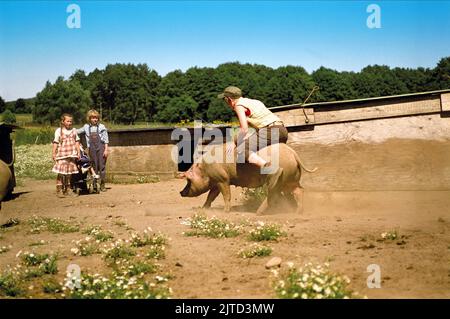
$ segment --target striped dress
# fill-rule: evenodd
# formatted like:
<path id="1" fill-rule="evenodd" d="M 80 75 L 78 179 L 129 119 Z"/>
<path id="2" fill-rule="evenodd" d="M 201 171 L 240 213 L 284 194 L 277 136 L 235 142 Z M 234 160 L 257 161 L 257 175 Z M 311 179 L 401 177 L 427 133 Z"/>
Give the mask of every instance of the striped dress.
<path id="1" fill-rule="evenodd" d="M 56 158 L 56 162 L 53 167 L 52 171 L 59 174 L 67 175 L 74 174 L 78 173 L 78 168 L 76 164 L 77 154 L 76 143 L 79 139 L 75 128 L 69 131 L 64 129 L 58 128 L 60 135 L 59 141 L 55 139 L 52 143 L 58 143 Z"/>

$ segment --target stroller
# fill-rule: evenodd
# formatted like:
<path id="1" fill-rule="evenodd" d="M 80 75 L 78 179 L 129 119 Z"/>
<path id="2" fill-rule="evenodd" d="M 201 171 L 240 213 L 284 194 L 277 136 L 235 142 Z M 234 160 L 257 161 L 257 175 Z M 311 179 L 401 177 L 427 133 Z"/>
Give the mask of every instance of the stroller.
<path id="1" fill-rule="evenodd" d="M 72 179 L 71 183 L 74 192 L 79 195 L 83 193 L 86 194 L 96 193 L 99 194 L 100 190 L 98 183 L 99 177 L 96 173 L 91 163 L 90 159 L 82 147 L 80 145 L 80 158 L 77 162 L 79 173 L 70 175 Z"/>

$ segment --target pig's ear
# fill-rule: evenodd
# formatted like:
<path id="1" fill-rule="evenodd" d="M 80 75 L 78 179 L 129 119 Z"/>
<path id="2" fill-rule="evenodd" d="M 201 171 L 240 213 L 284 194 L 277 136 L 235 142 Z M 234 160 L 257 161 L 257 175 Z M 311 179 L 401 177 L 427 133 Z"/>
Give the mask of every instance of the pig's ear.
<path id="1" fill-rule="evenodd" d="M 194 172 L 193 174 L 193 169 L 192 167 L 187 171 L 186 170 L 185 175 L 189 180 L 189 178 L 193 178 Z"/>
<path id="2" fill-rule="evenodd" d="M 186 172 L 178 172 L 178 175 L 177 173 L 176 178 L 181 179 L 187 178 L 186 177 Z"/>
<path id="3" fill-rule="evenodd" d="M 197 176 L 203 176 L 203 166 L 198 163 L 196 163 L 191 166 L 191 168 L 185 173 L 190 173 L 191 175 L 192 178 L 194 174 Z"/>

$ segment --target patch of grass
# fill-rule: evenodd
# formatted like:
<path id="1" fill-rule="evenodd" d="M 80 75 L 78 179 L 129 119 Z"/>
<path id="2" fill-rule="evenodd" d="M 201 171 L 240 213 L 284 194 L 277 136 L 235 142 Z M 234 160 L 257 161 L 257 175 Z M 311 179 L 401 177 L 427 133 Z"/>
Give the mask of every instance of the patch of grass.
<path id="1" fill-rule="evenodd" d="M 60 233 L 68 233 L 77 232 L 81 229 L 79 225 L 72 221 L 66 221 L 58 218 L 54 218 L 40 217 L 34 216 L 28 220 L 28 223 L 31 227 L 30 233 L 34 234 L 38 234 L 44 231 L 48 231 L 55 234 Z"/>
<path id="2" fill-rule="evenodd" d="M 128 259 L 136 255 L 136 252 L 123 241 L 124 240 L 119 239 L 108 247 L 104 249 L 103 253 L 104 253 L 103 257 L 108 264 L 116 264 L 119 260 L 124 259 Z"/>
<path id="3" fill-rule="evenodd" d="M 240 250 L 238 253 L 239 256 L 245 259 L 249 258 L 269 256 L 272 252 L 272 248 L 267 246 L 258 244 L 259 243 L 255 243 L 250 246 L 246 248 Z"/>
<path id="4" fill-rule="evenodd" d="M 21 113 L 19 114 L 15 114 L 16 116 L 16 124 L 23 127 L 31 123 L 32 121 L 32 114 L 28 113 Z"/>
<path id="5" fill-rule="evenodd" d="M 384 240 L 395 240 L 399 238 L 399 236 L 397 230 L 390 230 L 392 231 L 388 231 L 381 234 L 381 239 Z"/>
<path id="6" fill-rule="evenodd" d="M 22 284 L 22 280 L 20 272 L 16 269 L 8 269 L 0 273 L 0 294 L 4 296 L 14 297 L 18 297 L 24 294 L 25 290 L 23 288 Z"/>
<path id="7" fill-rule="evenodd" d="M 96 240 L 100 242 L 105 242 L 114 238 L 114 234 L 110 231 L 103 231 L 101 227 L 102 226 L 93 225 L 84 230 L 83 233 L 93 237 Z"/>
<path id="8" fill-rule="evenodd" d="M 43 262 L 39 267 L 44 273 L 45 274 L 57 274 L 58 272 L 57 261 L 57 257 L 56 255 L 52 255 Z"/>
<path id="9" fill-rule="evenodd" d="M 54 294 L 62 292 L 62 288 L 61 284 L 56 281 L 56 280 L 52 278 L 49 280 L 44 282 L 42 285 L 43 292 L 47 294 Z"/>
<path id="10" fill-rule="evenodd" d="M 259 207 L 259 205 L 263 202 L 266 197 L 267 199 L 267 191 L 266 187 L 260 187 L 256 188 L 244 188 L 241 194 L 243 198 L 243 203 L 248 207 L 252 208 Z"/>
<path id="11" fill-rule="evenodd" d="M 157 246 L 165 245 L 167 242 L 167 237 L 160 233 L 156 234 L 152 234 L 152 232 L 151 228 L 146 228 L 148 229 L 144 230 L 143 234 L 136 233 L 132 233 L 129 242 L 130 240 L 130 245 L 133 247 L 141 247 L 149 245 L 159 245 Z"/>
<path id="12" fill-rule="evenodd" d="M 144 247 L 150 247 L 146 251 L 146 258 L 161 259 L 165 258 L 165 246 L 168 241 L 168 237 L 161 233 L 153 233 L 152 229 L 149 227 L 141 233 L 133 232 L 129 240 L 127 240 L 130 244 L 131 247 L 139 248 Z"/>
<path id="13" fill-rule="evenodd" d="M 27 268 L 23 271 L 22 275 L 23 279 L 28 280 L 35 278 L 38 278 L 44 276 L 44 272 L 40 269 L 36 267 L 31 267 L 33 268 Z"/>
<path id="14" fill-rule="evenodd" d="M 124 176 L 111 176 L 109 180 L 110 180 L 110 183 L 117 184 L 136 184 L 155 183 L 160 182 L 160 178 L 158 176 L 150 175 L 128 175 Z"/>
<path id="15" fill-rule="evenodd" d="M 20 256 L 22 264 L 19 264 L 13 268 L 8 265 L 6 270 L 0 274 L 0 295 L 15 297 L 19 297 L 24 296 L 26 291 L 23 286 L 26 281 L 36 278 L 40 278 L 46 275 L 54 275 L 58 273 L 57 260 L 57 255 L 28 253 L 28 252 L 23 254 L 19 253 L 18 257 Z"/>
<path id="16" fill-rule="evenodd" d="M 22 255 L 21 254 L 22 263 L 26 266 L 37 266 L 39 265 L 46 260 L 50 256 L 47 254 L 38 254 L 26 252 Z"/>
<path id="17" fill-rule="evenodd" d="M 221 220 L 215 217 L 215 216 L 209 219 L 204 215 L 200 214 L 196 214 L 189 219 L 185 224 L 189 225 L 192 230 L 183 233 L 185 234 L 183 235 L 190 236 L 218 238 L 224 238 L 235 237 L 239 235 L 242 231 L 242 227 L 226 220 Z"/>
<path id="18" fill-rule="evenodd" d="M 30 268 L 26 269 L 31 277 L 38 277 L 44 274 L 54 274 L 58 273 L 57 260 L 57 255 L 30 253 L 27 252 L 21 255 L 21 259 L 23 264 L 28 267 L 38 267 L 36 268 Z M 26 277 L 30 278 L 29 276 Z"/>
<path id="19" fill-rule="evenodd" d="M 95 274 L 83 273 L 79 284 L 77 284 L 77 278 L 71 277 L 66 278 L 66 283 L 63 289 L 63 297 L 73 299 L 164 299 L 170 297 L 171 293 L 171 289 L 162 284 L 164 281 L 155 280 L 155 282 L 148 283 L 141 278 L 135 277 L 129 277 L 122 274 L 114 273 L 110 276 L 106 277 L 99 274 Z"/>
<path id="20" fill-rule="evenodd" d="M 71 251 L 74 255 L 79 256 L 88 256 L 102 252 L 100 250 L 99 243 L 101 242 L 97 240 L 90 236 L 88 236 L 81 240 L 75 241 L 74 242 L 76 247 L 72 248 Z"/>
<path id="21" fill-rule="evenodd" d="M 380 235 L 381 238 L 377 239 L 377 242 L 394 242 L 398 245 L 401 246 L 407 244 L 406 238 L 407 239 L 411 236 L 404 235 L 400 235 L 398 231 L 396 230 L 391 230 L 386 232 L 385 232 Z"/>
<path id="22" fill-rule="evenodd" d="M 157 266 L 151 263 L 144 261 L 136 261 L 138 262 L 130 263 L 124 263 L 121 268 L 120 271 L 123 275 L 130 277 L 137 276 L 142 276 L 146 274 L 155 273 L 158 268 Z"/>
<path id="23" fill-rule="evenodd" d="M 155 183 L 160 181 L 160 178 L 157 176 L 138 176 L 136 180 L 138 184 L 151 183 Z"/>
<path id="24" fill-rule="evenodd" d="M 263 222 L 258 222 L 256 228 L 249 231 L 249 240 L 254 241 L 277 241 L 280 237 L 288 235 L 285 232 L 281 230 L 281 226 L 277 224 L 266 224 Z"/>
<path id="25" fill-rule="evenodd" d="M 150 246 L 148 251 L 147 252 L 146 256 L 147 258 L 156 259 L 164 259 L 165 257 L 165 246 L 157 245 L 153 245 L 151 246 Z"/>
<path id="26" fill-rule="evenodd" d="M 27 178 L 31 178 L 39 180 L 55 179 L 56 174 L 52 172 L 53 163 L 51 156 L 52 145 L 50 143 L 45 145 L 27 145 L 17 146 L 15 149 L 16 154 L 15 168 L 15 174 L 17 179 Z"/>
<path id="27" fill-rule="evenodd" d="M 358 297 L 359 296 L 348 288 L 350 281 L 347 277 L 329 272 L 329 264 L 319 265 L 306 264 L 304 267 L 298 269 L 291 264 L 289 268 L 283 272 L 273 271 L 276 279 L 274 283 L 274 289 L 277 297 L 285 299 L 345 299 Z"/>
<path id="28" fill-rule="evenodd" d="M 53 140 L 56 128 L 50 127 L 44 127 L 28 127 L 25 129 L 15 130 L 14 135 L 15 146 L 31 146 L 42 144 L 51 144 Z"/>

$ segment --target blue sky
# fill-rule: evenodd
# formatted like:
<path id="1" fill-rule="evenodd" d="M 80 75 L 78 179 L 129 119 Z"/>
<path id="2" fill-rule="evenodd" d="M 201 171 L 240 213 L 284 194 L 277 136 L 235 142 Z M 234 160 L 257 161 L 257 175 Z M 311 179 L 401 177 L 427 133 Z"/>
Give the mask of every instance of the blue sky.
<path id="1" fill-rule="evenodd" d="M 300 65 L 310 72 L 323 65 L 341 71 L 357 71 L 370 64 L 382 64 L 394 67 L 434 67 L 441 57 L 450 56 L 450 2 L 440 1 L 243 1 L 72 1 L 0 1 L 0 95 L 6 100 L 31 97 L 41 90 L 47 80 L 54 81 L 60 74 L 68 78 L 77 68 L 89 72 L 96 68 L 103 68 L 109 63 L 145 63 L 162 75 L 176 69 L 185 70 L 193 66 L 205 66 L 214 67 L 222 63 L 233 61 L 262 64 L 273 67 L 285 65 Z M 81 29 L 69 29 L 66 24 L 67 14 L 66 9 L 70 3 L 77 3 L 81 9 Z M 374 3 L 381 7 L 381 29 L 369 29 L 365 23 L 369 15 L 366 11 L 367 6 Z"/>

